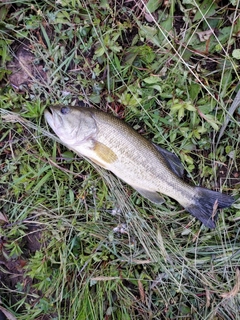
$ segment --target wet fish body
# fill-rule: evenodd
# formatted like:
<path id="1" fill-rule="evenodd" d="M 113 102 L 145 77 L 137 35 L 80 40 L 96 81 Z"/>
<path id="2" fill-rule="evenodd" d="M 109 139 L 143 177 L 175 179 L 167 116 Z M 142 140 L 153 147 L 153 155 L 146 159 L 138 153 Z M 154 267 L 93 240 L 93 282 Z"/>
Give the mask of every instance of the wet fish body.
<path id="1" fill-rule="evenodd" d="M 180 161 L 177 156 L 157 146 L 146 139 L 121 120 L 107 113 L 92 108 L 80 107 L 64 107 L 54 106 L 45 111 L 45 117 L 47 122 L 60 139 L 63 144 L 78 154 L 88 158 L 102 167 L 112 172 L 139 192 L 139 193 L 153 202 L 159 204 L 164 201 L 160 194 L 164 194 L 176 200 L 190 213 L 201 221 L 207 227 L 214 228 L 217 215 L 215 212 L 216 207 L 220 208 L 229 207 L 234 201 L 233 197 L 204 188 L 191 186 L 187 184 L 181 179 L 183 171 Z"/>

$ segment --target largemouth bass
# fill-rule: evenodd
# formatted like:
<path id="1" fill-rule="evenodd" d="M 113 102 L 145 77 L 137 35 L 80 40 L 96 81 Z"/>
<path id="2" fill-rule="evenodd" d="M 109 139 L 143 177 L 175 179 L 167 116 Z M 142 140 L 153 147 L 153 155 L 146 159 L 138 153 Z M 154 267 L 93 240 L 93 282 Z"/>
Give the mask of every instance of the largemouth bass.
<path id="1" fill-rule="evenodd" d="M 47 110 L 45 110 L 45 119 L 64 145 L 78 154 L 84 156 L 100 166 L 112 172 L 121 179 L 130 185 L 142 195 L 151 201 L 158 204 L 165 202 L 160 194 L 166 195 L 174 199 L 178 202 L 191 214 L 198 219 L 206 226 L 210 228 L 215 228 L 215 224 L 217 217 L 217 209 L 228 207 L 234 202 L 234 198 L 231 196 L 199 187 L 190 185 L 186 183 L 181 179 L 183 171 L 180 161 L 176 155 L 150 142 L 121 120 L 107 113 L 91 108 L 82 107 L 52 106 Z"/>

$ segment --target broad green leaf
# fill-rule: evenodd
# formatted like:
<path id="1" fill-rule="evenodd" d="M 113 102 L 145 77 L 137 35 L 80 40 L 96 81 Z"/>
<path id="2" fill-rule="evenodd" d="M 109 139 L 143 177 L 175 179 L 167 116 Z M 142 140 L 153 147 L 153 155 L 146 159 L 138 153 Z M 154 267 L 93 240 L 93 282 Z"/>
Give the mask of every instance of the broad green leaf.
<path id="1" fill-rule="evenodd" d="M 61 154 L 61 155 L 64 159 L 69 160 L 70 160 L 74 159 L 75 155 L 72 151 L 66 151 L 62 153 Z"/>
<path id="2" fill-rule="evenodd" d="M 181 122 L 182 118 L 183 118 L 185 113 L 185 109 L 184 108 L 180 108 L 178 112 L 178 121 Z"/>
<path id="3" fill-rule="evenodd" d="M 3 5 L 2 6 L 0 9 L 0 20 L 1 22 L 4 21 L 5 17 L 6 18 L 8 11 L 10 7 L 11 6 Z"/>
<path id="4" fill-rule="evenodd" d="M 201 86 L 197 83 L 191 83 L 189 90 L 189 95 L 192 101 L 194 101 L 197 97 L 201 89 Z"/>
<path id="5" fill-rule="evenodd" d="M 95 51 L 95 56 L 97 57 L 101 57 L 105 52 L 105 48 L 103 47 L 101 47 Z"/>
<path id="6" fill-rule="evenodd" d="M 89 96 L 90 101 L 94 103 L 99 104 L 101 100 L 101 99 L 100 95 L 96 94 L 93 94 Z"/>
<path id="7" fill-rule="evenodd" d="M 162 90 L 160 85 L 152 85 L 151 87 L 160 92 L 161 94 L 162 92 Z"/>
<path id="8" fill-rule="evenodd" d="M 179 103 L 175 103 L 175 104 L 171 106 L 171 113 L 175 113 L 179 111 L 180 109 L 184 109 L 183 104 Z"/>
<path id="9" fill-rule="evenodd" d="M 224 98 L 228 89 L 229 86 L 232 80 L 232 74 L 231 70 L 226 70 L 222 75 L 222 83 L 221 87 L 222 87 L 220 95 Z"/>
<path id="10" fill-rule="evenodd" d="M 185 153 L 181 153 L 181 158 L 183 158 L 183 159 L 188 165 L 192 165 L 194 162 L 193 158 L 189 155 Z"/>
<path id="11" fill-rule="evenodd" d="M 138 26 L 140 27 L 140 35 L 145 38 L 149 40 L 153 40 L 152 39 L 157 33 L 157 29 L 152 27 L 142 25 Z"/>
<path id="12" fill-rule="evenodd" d="M 155 12 L 162 3 L 164 1 L 160 0 L 149 0 L 147 4 L 146 5 L 146 6 L 150 13 L 151 13 Z"/>
<path id="13" fill-rule="evenodd" d="M 188 110 L 189 111 L 197 112 L 196 111 L 195 105 L 194 107 L 191 103 L 187 102 L 184 104 L 184 108 Z"/>
<path id="14" fill-rule="evenodd" d="M 57 13 L 57 18 L 60 19 L 64 19 L 64 18 L 68 20 L 69 21 L 71 21 L 71 19 L 68 12 L 64 10 L 60 11 Z"/>
<path id="15" fill-rule="evenodd" d="M 240 49 L 234 49 L 232 53 L 233 58 L 238 59 L 236 60 L 240 60 Z"/>
<path id="16" fill-rule="evenodd" d="M 159 77 L 155 76 L 151 76 L 149 77 L 148 77 L 142 80 L 146 83 L 149 84 L 154 84 L 160 82 L 160 81 Z"/>
<path id="17" fill-rule="evenodd" d="M 203 105 L 201 105 L 197 108 L 203 113 L 206 114 L 211 112 L 214 108 L 216 104 L 216 101 L 212 99 L 212 101 L 210 101 L 210 102 Z"/>
<path id="18" fill-rule="evenodd" d="M 231 32 L 231 27 L 225 27 L 221 29 L 218 36 L 218 39 L 221 44 L 222 45 L 223 45 L 228 41 L 229 41 L 230 36 Z M 220 46 L 220 50 L 222 50 L 222 46 Z"/>
<path id="19" fill-rule="evenodd" d="M 203 16 L 205 19 L 212 16 L 216 13 L 216 9 L 218 8 L 217 4 L 208 0 L 204 0 L 203 2 L 198 9 L 197 12 L 194 17 L 193 21 L 195 22 L 203 19 Z"/>
<path id="20" fill-rule="evenodd" d="M 205 114 L 207 115 L 204 115 L 204 119 L 217 131 L 219 130 L 219 126 L 220 122 L 216 120 L 214 116 L 209 114 Z"/>
<path id="21" fill-rule="evenodd" d="M 195 0 L 183 0 L 182 3 L 184 4 L 188 4 L 195 5 L 196 4 Z"/>
<path id="22" fill-rule="evenodd" d="M 121 51 L 122 49 L 122 47 L 121 46 L 113 45 L 115 46 L 111 46 L 110 49 L 114 52 L 116 53 Z"/>

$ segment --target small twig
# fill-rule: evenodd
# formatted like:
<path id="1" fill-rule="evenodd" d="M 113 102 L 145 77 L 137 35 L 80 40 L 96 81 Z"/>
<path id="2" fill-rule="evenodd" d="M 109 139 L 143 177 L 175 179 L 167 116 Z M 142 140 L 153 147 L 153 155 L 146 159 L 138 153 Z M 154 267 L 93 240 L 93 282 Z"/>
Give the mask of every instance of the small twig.
<path id="1" fill-rule="evenodd" d="M 217 142 L 216 145 L 216 149 L 218 145 L 222 136 L 223 136 L 225 130 L 230 120 L 230 119 L 233 115 L 235 111 L 240 104 L 240 90 L 238 90 L 238 92 L 233 102 L 232 103 L 225 120 L 220 130 Z"/>

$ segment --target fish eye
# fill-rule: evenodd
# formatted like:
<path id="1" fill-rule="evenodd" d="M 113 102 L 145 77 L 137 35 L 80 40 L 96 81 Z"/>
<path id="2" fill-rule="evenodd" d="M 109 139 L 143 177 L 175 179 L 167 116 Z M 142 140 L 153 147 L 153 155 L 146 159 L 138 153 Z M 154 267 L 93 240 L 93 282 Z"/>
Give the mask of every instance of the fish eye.
<path id="1" fill-rule="evenodd" d="M 62 107 L 60 111 L 61 111 L 62 114 L 68 114 L 70 112 L 70 108 L 68 107 L 64 107 L 66 106 Z"/>

